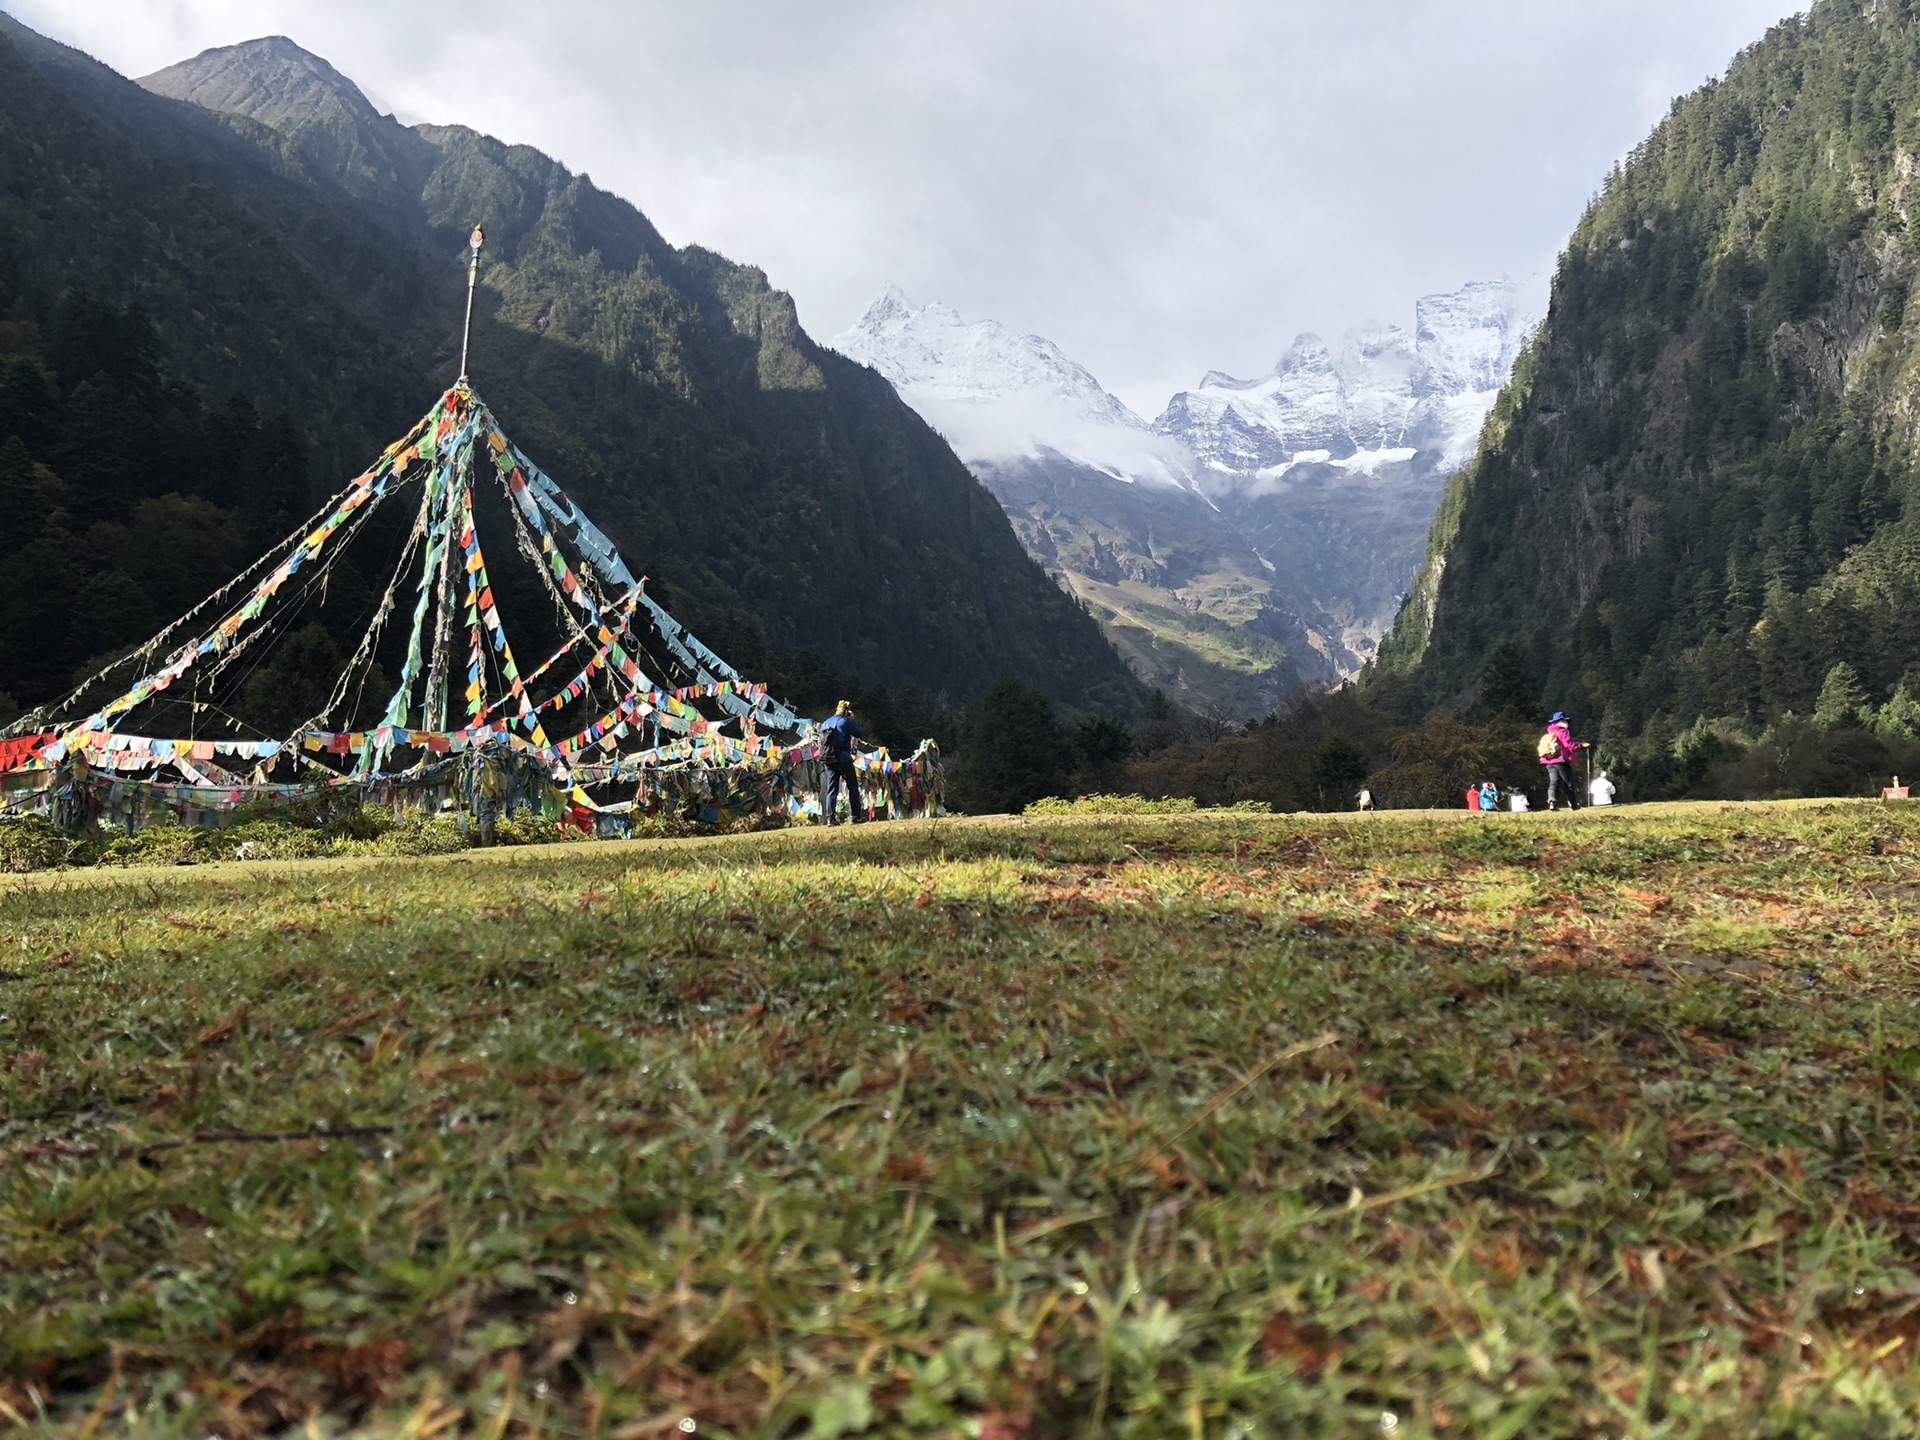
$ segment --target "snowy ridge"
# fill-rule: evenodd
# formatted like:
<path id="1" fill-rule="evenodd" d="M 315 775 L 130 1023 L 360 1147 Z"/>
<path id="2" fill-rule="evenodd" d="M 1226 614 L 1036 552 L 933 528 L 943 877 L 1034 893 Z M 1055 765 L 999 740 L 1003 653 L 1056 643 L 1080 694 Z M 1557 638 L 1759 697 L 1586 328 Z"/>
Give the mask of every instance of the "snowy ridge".
<path id="1" fill-rule="evenodd" d="M 995 462 L 1053 453 L 1120 479 L 1184 483 L 1198 470 L 1272 483 L 1300 464 L 1333 463 L 1350 475 L 1368 475 L 1427 451 L 1440 469 L 1457 469 L 1471 457 L 1480 429 L 1527 336 L 1514 286 L 1502 279 L 1418 300 L 1413 330 L 1390 324 L 1355 331 L 1336 352 L 1316 334 L 1298 336 L 1269 375 L 1246 381 L 1212 370 L 1195 389 L 1176 394 L 1151 426 L 1050 341 L 984 320 L 969 323 L 945 304 L 916 305 L 890 285 L 854 326 L 830 343 L 840 352 L 877 370 L 971 462 Z"/>
<path id="2" fill-rule="evenodd" d="M 1163 437 L 1048 339 L 1012 331 L 992 319 L 968 323 L 952 308 L 940 304 L 914 305 L 896 286 L 889 286 L 853 327 L 828 343 L 842 354 L 879 370 L 914 409 L 944 434 L 961 458 L 971 463 L 990 463 L 1055 454 L 1123 481 L 1186 485 L 1189 466 L 1181 446 Z"/>
<path id="3" fill-rule="evenodd" d="M 1522 316 L 1516 289 L 1509 281 L 1472 282 L 1456 293 L 1424 297 L 1416 306 L 1416 345 L 1429 382 L 1426 394 L 1496 393 L 1503 386 L 1532 327 Z"/>
<path id="4" fill-rule="evenodd" d="M 1189 446 L 1203 470 L 1271 481 L 1312 458 L 1337 462 L 1350 473 L 1371 474 L 1381 464 L 1405 462 L 1404 450 L 1434 452 L 1441 468 L 1457 468 L 1471 456 L 1478 432 L 1527 335 L 1510 282 L 1476 282 L 1455 293 L 1425 297 L 1417 303 L 1414 331 L 1387 325 L 1350 334 L 1337 355 L 1318 335 L 1299 336 L 1268 377 L 1245 381 L 1210 371 L 1197 388 L 1174 396 L 1154 429 Z"/>

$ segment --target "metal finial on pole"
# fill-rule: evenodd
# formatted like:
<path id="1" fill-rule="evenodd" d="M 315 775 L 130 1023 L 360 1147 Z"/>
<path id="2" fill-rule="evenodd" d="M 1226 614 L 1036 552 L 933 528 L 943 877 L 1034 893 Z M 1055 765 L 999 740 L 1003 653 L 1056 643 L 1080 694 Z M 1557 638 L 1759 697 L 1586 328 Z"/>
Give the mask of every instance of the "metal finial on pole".
<path id="1" fill-rule="evenodd" d="M 478 260 L 484 241 L 482 226 L 476 225 L 470 237 L 471 252 L 465 322 L 463 334 L 461 364 L 458 384 L 465 384 L 468 377 L 468 355 L 474 294 L 477 282 Z"/>

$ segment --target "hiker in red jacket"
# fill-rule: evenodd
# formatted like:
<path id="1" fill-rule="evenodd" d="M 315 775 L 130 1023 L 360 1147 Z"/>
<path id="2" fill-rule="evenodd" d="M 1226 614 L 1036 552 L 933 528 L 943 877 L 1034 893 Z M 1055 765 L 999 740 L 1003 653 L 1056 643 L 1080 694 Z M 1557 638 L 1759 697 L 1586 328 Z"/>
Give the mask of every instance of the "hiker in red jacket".
<path id="1" fill-rule="evenodd" d="M 1569 809 L 1579 809 L 1579 788 L 1575 778 L 1574 764 L 1578 751 L 1584 745 L 1573 741 L 1565 712 L 1555 712 L 1538 746 L 1540 760 L 1546 770 L 1548 784 L 1547 807 L 1550 811 L 1558 808 L 1562 792 Z"/>

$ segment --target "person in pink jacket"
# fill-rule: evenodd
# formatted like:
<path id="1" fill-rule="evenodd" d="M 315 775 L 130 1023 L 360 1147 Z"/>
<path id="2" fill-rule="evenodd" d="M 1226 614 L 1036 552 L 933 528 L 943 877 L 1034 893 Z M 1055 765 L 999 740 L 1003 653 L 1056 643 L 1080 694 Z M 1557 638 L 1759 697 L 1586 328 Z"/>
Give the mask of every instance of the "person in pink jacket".
<path id="1" fill-rule="evenodd" d="M 1574 767 L 1578 752 L 1583 746 L 1572 738 L 1566 715 L 1562 712 L 1555 712 L 1540 743 L 1540 761 L 1546 768 L 1547 782 L 1547 809 L 1557 810 L 1562 794 L 1569 809 L 1579 809 L 1579 787 L 1576 781 Z"/>

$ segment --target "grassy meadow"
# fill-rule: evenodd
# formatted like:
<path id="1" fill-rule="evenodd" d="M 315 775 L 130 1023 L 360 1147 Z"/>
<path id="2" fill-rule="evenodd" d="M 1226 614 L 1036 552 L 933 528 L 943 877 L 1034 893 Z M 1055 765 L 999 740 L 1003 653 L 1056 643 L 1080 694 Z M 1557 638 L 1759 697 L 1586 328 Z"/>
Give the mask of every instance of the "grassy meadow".
<path id="1" fill-rule="evenodd" d="M 1470 1436 L 1911 1435 L 1920 1424 L 1920 811 L 1858 801 L 1522 816 L 1171 816 L 967 821 L 401 858 L 249 863 L 0 877 L 0 1429 L 47 1436 L 460 1435 L 1319 1435 Z"/>

